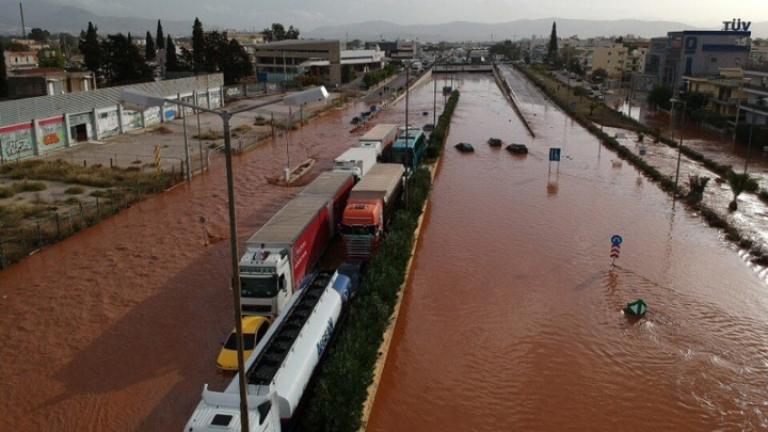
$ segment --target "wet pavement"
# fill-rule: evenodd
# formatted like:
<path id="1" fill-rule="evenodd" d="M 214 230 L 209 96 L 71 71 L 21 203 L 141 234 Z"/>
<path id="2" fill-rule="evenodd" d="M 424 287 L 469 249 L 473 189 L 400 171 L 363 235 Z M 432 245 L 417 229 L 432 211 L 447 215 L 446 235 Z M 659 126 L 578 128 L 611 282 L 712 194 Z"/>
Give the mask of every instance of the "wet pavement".
<path id="1" fill-rule="evenodd" d="M 731 245 L 628 164 L 613 164 L 617 157 L 541 95 L 535 87 L 513 71 L 506 75 L 529 117 L 538 138 L 530 138 L 490 77 L 465 76 L 440 171 L 433 192 L 390 352 L 369 425 L 371 431 L 426 430 L 458 431 L 539 430 L 754 430 L 768 428 L 768 347 L 766 269 L 751 268 Z M 529 145 L 530 155 L 520 159 L 484 143 L 491 136 Z M 621 311 L 626 303 L 643 297 L 650 307 L 647 317 L 629 321 Z M 610 238 L 614 233 L 625 236 L 617 269 L 609 273 Z M 563 161 L 548 170 L 548 147 L 562 147 Z M 458 142 L 473 143 L 477 152 L 462 155 L 451 147 Z"/>
<path id="2" fill-rule="evenodd" d="M 0 431 L 85 431 L 180 430 L 199 401 L 204 382 L 221 390 L 232 378 L 217 372 L 214 359 L 232 327 L 231 292 L 227 286 L 229 262 L 227 203 L 224 161 L 216 158 L 209 172 L 174 190 L 149 199 L 28 258 L 0 274 L 0 338 L 4 341 L 0 349 Z M 350 119 L 368 106 L 358 103 L 321 115 L 304 128 L 259 145 L 234 159 L 239 235 L 241 243 L 299 191 L 300 187 L 282 187 L 270 184 L 267 179 L 281 174 L 286 161 L 286 142 L 293 162 L 311 157 L 318 160 L 312 175 L 330 167 L 334 158 L 356 142 L 360 133 L 350 134 Z M 432 89 L 422 86 L 411 100 L 414 111 L 432 111 Z M 402 102 L 379 116 L 377 121 L 404 122 Z M 411 123 L 421 124 L 429 121 L 413 117 Z M 199 219 L 206 219 L 205 230 Z"/>

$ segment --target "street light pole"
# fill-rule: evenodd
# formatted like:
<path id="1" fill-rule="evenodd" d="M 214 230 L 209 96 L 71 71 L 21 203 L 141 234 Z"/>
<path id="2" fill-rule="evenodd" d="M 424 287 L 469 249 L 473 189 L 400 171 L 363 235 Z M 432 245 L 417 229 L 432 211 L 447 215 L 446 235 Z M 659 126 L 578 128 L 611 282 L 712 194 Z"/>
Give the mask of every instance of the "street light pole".
<path id="1" fill-rule="evenodd" d="M 673 107 L 676 102 L 682 103 L 683 107 L 682 115 L 679 129 L 680 135 L 680 141 L 678 147 L 678 155 L 676 167 L 675 180 L 675 188 L 674 192 L 677 194 L 682 154 L 683 144 L 683 130 L 685 118 L 687 107 L 687 102 L 676 99 L 672 99 Z"/>
<path id="2" fill-rule="evenodd" d="M 232 162 L 231 132 L 230 121 L 233 115 L 257 109 L 280 101 L 287 102 L 290 98 L 292 102 L 298 100 L 304 102 L 311 100 L 327 100 L 328 94 L 323 86 L 297 93 L 292 95 L 229 111 L 205 108 L 179 100 L 168 99 L 129 89 L 122 90 L 121 103 L 130 107 L 135 110 L 145 110 L 151 107 L 160 107 L 167 102 L 218 115 L 222 119 L 224 138 L 230 230 L 231 268 L 232 273 L 231 282 L 231 287 L 233 298 L 233 306 L 237 343 L 238 374 L 240 401 L 241 431 L 249 431 L 249 426 L 246 377 L 244 367 L 244 345 L 242 329 L 240 293 L 239 259 L 234 182 Z"/>
<path id="3" fill-rule="evenodd" d="M 434 71 L 435 67 L 433 65 L 433 72 L 432 77 L 434 85 L 433 104 L 433 128 L 437 127 L 436 126 L 436 99 L 437 85 L 437 81 L 434 76 Z M 436 67 L 437 63 L 437 61 L 435 65 Z"/>
<path id="4" fill-rule="evenodd" d="M 231 114 L 225 110 L 219 114 L 223 122 L 227 184 L 229 216 L 232 282 L 231 287 L 234 305 L 234 316 L 238 349 L 237 355 L 239 382 L 241 425 L 241 431 L 249 431 L 248 407 L 247 402 L 247 387 L 244 369 L 244 355 L 243 351 L 244 343 L 242 329 L 240 294 L 239 258 L 236 213 L 232 159 L 230 124 Z"/>

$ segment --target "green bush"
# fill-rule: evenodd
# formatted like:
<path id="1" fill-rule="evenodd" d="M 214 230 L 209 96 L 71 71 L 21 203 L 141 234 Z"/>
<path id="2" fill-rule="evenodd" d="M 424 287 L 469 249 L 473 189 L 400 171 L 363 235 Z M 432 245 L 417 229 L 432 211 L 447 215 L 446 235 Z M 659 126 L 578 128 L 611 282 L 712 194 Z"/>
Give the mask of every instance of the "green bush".
<path id="1" fill-rule="evenodd" d="M 434 129 L 430 135 L 427 151 L 427 159 L 433 161 L 438 159 L 441 153 L 450 128 L 450 124 L 453 113 L 459 100 L 460 94 L 458 90 L 454 90 L 448 100 L 442 113 L 438 119 L 438 122 Z"/>

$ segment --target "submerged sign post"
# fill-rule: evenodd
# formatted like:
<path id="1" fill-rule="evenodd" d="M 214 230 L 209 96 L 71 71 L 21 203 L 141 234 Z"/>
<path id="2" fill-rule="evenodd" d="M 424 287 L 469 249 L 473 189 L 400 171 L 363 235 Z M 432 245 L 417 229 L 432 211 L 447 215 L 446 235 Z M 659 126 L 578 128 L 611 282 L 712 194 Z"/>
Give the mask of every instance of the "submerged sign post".
<path id="1" fill-rule="evenodd" d="M 549 172 L 551 172 L 551 168 L 552 162 L 556 162 L 557 163 L 558 173 L 559 171 L 559 166 L 561 158 L 561 148 L 550 148 L 549 151 Z"/>
<path id="2" fill-rule="evenodd" d="M 621 245 L 623 242 L 623 238 L 619 235 L 613 235 L 611 238 L 611 250 L 610 254 L 611 262 L 611 268 L 615 267 L 615 261 L 619 258 Z"/>

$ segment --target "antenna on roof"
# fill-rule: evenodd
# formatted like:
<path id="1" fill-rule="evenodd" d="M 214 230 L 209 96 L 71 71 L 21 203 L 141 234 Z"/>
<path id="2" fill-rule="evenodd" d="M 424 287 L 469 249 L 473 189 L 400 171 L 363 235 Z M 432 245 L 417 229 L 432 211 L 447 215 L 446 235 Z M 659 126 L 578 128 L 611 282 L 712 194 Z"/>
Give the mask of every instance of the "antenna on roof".
<path id="1" fill-rule="evenodd" d="M 25 28 L 25 23 L 24 19 L 23 6 L 21 2 L 19 2 L 20 13 L 22 30 L 22 39 L 26 39 L 27 36 Z"/>

